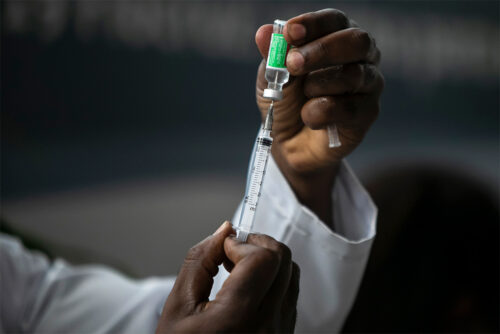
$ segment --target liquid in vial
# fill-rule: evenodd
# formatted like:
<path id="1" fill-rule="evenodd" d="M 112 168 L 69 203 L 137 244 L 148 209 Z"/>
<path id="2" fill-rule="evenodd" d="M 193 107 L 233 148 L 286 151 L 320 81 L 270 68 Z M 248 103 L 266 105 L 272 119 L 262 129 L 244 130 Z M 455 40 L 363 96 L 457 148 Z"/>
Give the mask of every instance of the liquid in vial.
<path id="1" fill-rule="evenodd" d="M 283 35 L 283 31 L 286 21 L 280 20 L 275 20 L 269 50 L 266 67 L 265 77 L 268 82 L 268 87 L 264 90 L 263 97 L 276 101 L 281 100 L 283 96 L 282 91 L 283 85 L 287 83 L 289 79 L 289 73 L 286 67 L 286 57 L 288 49 L 288 44 Z"/>

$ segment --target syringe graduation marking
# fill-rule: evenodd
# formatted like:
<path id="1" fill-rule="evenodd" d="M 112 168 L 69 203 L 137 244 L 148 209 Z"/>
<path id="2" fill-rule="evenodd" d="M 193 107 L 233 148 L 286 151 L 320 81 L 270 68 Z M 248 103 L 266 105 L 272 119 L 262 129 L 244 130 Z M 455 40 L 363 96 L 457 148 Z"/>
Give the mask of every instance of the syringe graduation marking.
<path id="1" fill-rule="evenodd" d="M 262 145 L 265 146 L 271 146 L 272 142 L 272 141 L 266 138 L 258 138 L 257 143 Z"/>
<path id="2" fill-rule="evenodd" d="M 251 204 L 250 210 L 255 211 L 258 200 L 260 196 L 260 188 L 263 182 L 263 177 L 265 174 L 265 165 L 266 167 L 269 152 L 269 148 L 270 148 L 272 144 L 272 140 L 268 138 L 263 137 L 259 137 L 257 141 L 258 145 L 254 165 L 252 168 L 252 173 L 250 182 L 250 186 L 247 203 Z"/>
<path id="3" fill-rule="evenodd" d="M 256 146 L 254 158 L 250 169 L 249 182 L 247 186 L 246 193 L 237 230 L 238 232 L 237 236 L 241 241 L 245 241 L 252 228 L 254 218 L 258 202 L 261 195 L 261 189 L 270 152 L 273 140 L 270 136 L 270 128 L 272 127 L 273 103 L 271 103 L 266 120 L 262 128 L 256 141 Z"/>

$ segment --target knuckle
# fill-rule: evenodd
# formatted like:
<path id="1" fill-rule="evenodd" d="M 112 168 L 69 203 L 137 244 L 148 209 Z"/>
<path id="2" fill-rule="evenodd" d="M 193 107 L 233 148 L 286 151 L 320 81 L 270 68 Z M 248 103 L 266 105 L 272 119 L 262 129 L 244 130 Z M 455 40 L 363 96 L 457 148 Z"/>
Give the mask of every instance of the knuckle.
<path id="1" fill-rule="evenodd" d="M 184 260 L 184 266 L 190 268 L 201 268 L 210 274 L 214 276 L 218 273 L 218 268 L 211 257 L 206 255 L 207 250 L 201 245 L 195 245 L 189 250 Z"/>
<path id="2" fill-rule="evenodd" d="M 293 262 L 292 265 L 292 272 L 293 274 L 296 278 L 298 281 L 300 278 L 300 271 L 301 273 L 300 266 L 295 262 Z"/>
<path id="3" fill-rule="evenodd" d="M 324 41 L 320 40 L 317 41 L 317 46 L 316 46 L 319 53 L 323 55 L 324 58 L 328 58 L 329 56 L 329 50 L 327 46 Z"/>
<path id="4" fill-rule="evenodd" d="M 290 291 L 292 292 L 292 300 L 296 305 L 300 292 L 300 288 L 299 283 L 292 288 L 294 290 Z"/>
<path id="5" fill-rule="evenodd" d="M 321 70 L 306 74 L 306 77 L 304 81 L 304 93 L 307 97 L 311 98 L 316 97 L 324 92 L 326 87 L 328 87 L 332 80 L 339 76 L 339 70 L 330 69 L 329 71 Z"/>
<path id="6" fill-rule="evenodd" d="M 297 263 L 293 262 L 292 265 L 292 277 L 290 287 L 291 290 L 292 288 L 292 292 L 295 296 L 298 296 L 300 288 L 300 273 L 301 271 L 299 266 Z M 295 298 L 296 299 L 298 297 L 295 297 Z"/>
<path id="7" fill-rule="evenodd" d="M 276 242 L 275 239 L 268 235 L 264 234 L 257 233 L 254 233 L 250 234 L 249 238 L 254 245 L 261 246 L 266 245 L 271 243 Z"/>
<path id="8" fill-rule="evenodd" d="M 293 264 L 293 267 L 294 271 L 298 274 L 300 274 L 300 267 L 294 260 L 292 266 Z"/>
<path id="9" fill-rule="evenodd" d="M 367 64 L 364 64 L 364 73 L 363 84 L 367 86 L 369 86 L 373 83 L 376 78 L 376 72 L 375 67 Z"/>
<path id="10" fill-rule="evenodd" d="M 374 51 L 375 49 L 374 54 L 375 52 L 373 62 L 376 64 L 380 64 L 382 56 L 380 51 L 375 45 L 374 47 Z"/>
<path id="11" fill-rule="evenodd" d="M 278 253 L 269 249 L 263 248 L 256 254 L 256 256 L 258 261 L 260 262 L 267 263 L 271 266 L 274 267 L 279 265 L 280 259 Z"/>
<path id="12" fill-rule="evenodd" d="M 347 16 L 343 11 L 333 8 L 329 8 L 324 10 L 323 11 L 329 14 L 334 22 L 338 27 L 345 28 L 349 26 L 349 20 Z"/>
<path id="13" fill-rule="evenodd" d="M 369 51 L 367 57 L 369 62 L 376 65 L 380 64 L 381 58 L 381 52 L 378 47 L 377 44 L 376 39 L 370 34 L 369 33 L 371 43 Z"/>
<path id="14" fill-rule="evenodd" d="M 380 51 L 379 51 L 377 43 L 376 38 L 374 38 L 374 37 L 370 35 L 372 46 L 372 48 L 376 50 L 376 52 L 380 53 Z"/>
<path id="15" fill-rule="evenodd" d="M 362 50 L 361 53 L 365 56 L 369 54 L 372 48 L 372 39 L 369 33 L 363 30 L 359 29 L 354 29 L 353 32 L 353 39 L 361 50 Z"/>
<path id="16" fill-rule="evenodd" d="M 185 262 L 189 262 L 188 263 L 198 260 L 203 253 L 203 247 L 200 246 L 200 245 L 196 245 L 192 247 L 191 247 L 187 253 L 185 260 Z"/>
<path id="17" fill-rule="evenodd" d="M 378 74 L 380 75 L 378 75 L 379 81 L 379 87 L 381 93 L 385 87 L 385 78 L 382 73 L 379 72 Z"/>
<path id="18" fill-rule="evenodd" d="M 335 13 L 335 20 L 338 25 L 344 28 L 346 28 L 350 25 L 349 20 L 346 14 L 340 10 L 334 9 Z"/>
<path id="19" fill-rule="evenodd" d="M 353 99 L 347 98 L 342 101 L 344 111 L 350 114 L 354 115 L 356 112 L 358 107 L 356 102 L 355 99 Z"/>
<path id="20" fill-rule="evenodd" d="M 306 81 L 304 85 L 304 94 L 308 97 L 310 98 L 314 96 L 315 92 L 316 91 L 321 87 L 317 82 L 311 81 L 310 82 Z"/>
<path id="21" fill-rule="evenodd" d="M 347 87 L 347 90 L 351 93 L 356 93 L 364 84 L 365 64 L 355 63 L 357 64 L 351 64 L 345 67 L 345 79 L 344 81 Z"/>
<path id="22" fill-rule="evenodd" d="M 278 252 L 280 253 L 282 261 L 287 261 L 287 262 L 291 261 L 292 253 L 289 247 L 282 243 L 278 243 Z"/>
<path id="23" fill-rule="evenodd" d="M 354 63 L 356 64 L 352 64 L 346 65 L 345 64 L 344 69 L 347 73 L 346 74 L 350 76 L 357 77 L 363 76 L 362 75 L 364 71 L 364 64 L 362 63 Z"/>
<path id="24" fill-rule="evenodd" d="M 302 19 L 306 22 L 310 22 L 314 21 L 317 15 L 317 12 L 308 12 L 306 13 L 301 15 Z"/>
<path id="25" fill-rule="evenodd" d="M 364 85 L 368 86 L 371 88 L 373 92 L 380 93 L 383 91 L 385 85 L 385 81 L 383 76 L 376 66 L 372 65 L 368 65 L 364 66 L 366 67 L 364 78 Z"/>
<path id="26" fill-rule="evenodd" d="M 217 325 L 212 325 L 215 329 L 212 331 L 206 331 L 204 328 L 203 332 L 208 333 L 222 333 L 220 332 L 235 333 L 239 331 L 237 330 L 242 328 L 242 324 L 244 324 L 250 332 L 254 332 L 253 324 L 251 324 L 247 316 L 243 314 L 245 312 L 231 312 L 229 315 L 227 311 L 225 311 L 226 317 L 221 318 L 220 315 L 217 320 Z M 225 329 L 221 332 L 221 328 Z M 213 321 L 209 322 L 213 324 Z"/>

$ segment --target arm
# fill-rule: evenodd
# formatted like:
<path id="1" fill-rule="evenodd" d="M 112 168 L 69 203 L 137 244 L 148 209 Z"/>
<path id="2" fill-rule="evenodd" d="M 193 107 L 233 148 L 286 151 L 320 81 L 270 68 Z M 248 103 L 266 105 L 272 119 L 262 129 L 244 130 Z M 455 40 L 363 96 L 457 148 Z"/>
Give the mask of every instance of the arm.
<path id="1" fill-rule="evenodd" d="M 375 233 L 376 207 L 342 159 L 358 145 L 379 113 L 379 101 L 384 82 L 377 66 L 381 55 L 369 34 L 351 24 L 345 14 L 336 10 L 329 9 L 298 16 L 289 20 L 283 30 L 286 41 L 295 46 L 288 54 L 286 65 L 291 75 L 290 81 L 283 89 L 283 100 L 274 103 L 273 143 L 272 156 L 263 185 L 262 195 L 256 214 L 254 231 L 268 234 L 287 244 L 291 249 L 297 262 L 302 269 L 301 292 L 299 296 L 297 330 L 308 332 L 339 330 L 354 300 Z M 264 60 L 258 70 L 256 90 L 257 102 L 264 119 L 269 101 L 262 98 L 262 91 L 267 85 L 264 75 L 266 65 Z M 267 55 L 272 26 L 264 25 L 256 32 L 256 42 L 263 59 Z M 329 149 L 326 127 L 333 123 L 337 124 L 342 146 L 334 149 Z"/>
<path id="2" fill-rule="evenodd" d="M 297 332 L 317 332 L 322 331 L 335 332 L 339 331 L 354 301 L 375 234 L 376 208 L 369 196 L 359 183 L 345 163 L 341 163 L 335 185 L 331 194 L 336 229 L 329 228 L 316 214 L 300 203 L 274 162 L 270 162 L 268 178 L 265 183 L 261 204 L 257 212 L 256 230 L 273 236 L 288 245 L 292 251 L 294 259 L 301 268 L 301 278 L 298 308 Z"/>
<path id="3" fill-rule="evenodd" d="M 256 214 L 254 230 L 269 235 L 285 244 L 291 249 L 294 261 L 301 267 L 300 291 L 297 308 L 298 314 L 296 328 L 296 332 L 317 332 L 321 331 L 334 332 L 339 331 L 354 301 L 375 234 L 377 210 L 370 197 L 360 184 L 346 163 L 342 162 L 339 167 L 339 172 L 331 195 L 336 225 L 334 231 L 318 218 L 316 214 L 299 202 L 287 181 L 272 158 L 269 162 L 261 198 Z M 221 266 L 221 271 L 216 277 L 211 297 L 215 296 L 228 274 Z M 239 219 L 239 208 L 232 219 Z"/>
<path id="4" fill-rule="evenodd" d="M 154 332 L 158 318 L 158 313 L 173 285 L 174 278 L 159 279 L 155 278 L 137 281 L 129 279 L 111 269 L 100 266 L 72 266 L 59 259 L 52 263 L 42 254 L 26 250 L 18 240 L 6 235 L 0 235 L 0 285 L 1 297 L 0 329 L 6 332 L 81 333 L 126 332 Z"/>
<path id="5" fill-rule="evenodd" d="M 165 304 L 156 333 L 238 333 L 242 332 L 259 333 L 292 333 L 295 325 L 299 277 L 299 267 L 292 262 L 290 249 L 266 235 L 250 235 L 246 243 L 242 243 L 229 233 L 234 233 L 229 222 L 225 222 L 216 232 L 195 246 L 189 251 L 173 288 Z M 214 298 L 208 299 L 213 283 L 212 279 L 222 262 L 231 272 Z"/>
<path id="6" fill-rule="evenodd" d="M 298 266 L 292 262 L 290 250 L 286 246 L 267 236 L 251 236 L 246 244 L 227 236 L 234 231 L 226 221 L 218 230 L 190 250 L 174 284 L 173 279 L 161 280 L 133 281 L 108 269 L 95 266 L 85 266 L 73 267 L 59 261 L 51 264 L 43 254 L 27 251 L 16 238 L 0 234 L 0 290 L 2 294 L 0 314 L 0 332 L 13 333 L 35 332 L 46 333 L 151 333 L 156 329 L 156 333 L 199 332 L 239 332 L 251 330 L 257 332 L 290 332 L 294 329 L 299 277 Z M 207 300 L 218 266 L 223 262 L 232 271 L 215 300 Z M 163 312 L 160 318 L 158 312 L 164 303 Z"/>
<path id="7" fill-rule="evenodd" d="M 275 104 L 273 131 L 273 156 L 276 164 L 270 186 L 277 189 L 270 197 L 261 199 L 263 213 L 257 217 L 257 224 L 278 225 L 277 221 L 267 220 L 273 209 L 285 212 L 281 231 L 275 230 L 294 253 L 294 257 L 302 269 L 301 293 L 299 301 L 298 331 L 339 331 L 355 297 L 375 232 L 376 208 L 342 159 L 357 147 L 379 113 L 384 80 L 378 68 L 380 54 L 371 35 L 353 24 L 344 13 L 332 8 L 300 15 L 289 20 L 284 29 L 284 37 L 293 47 L 288 54 L 286 64 L 292 78 L 283 91 L 284 99 Z M 256 33 L 256 43 L 262 55 L 266 57 L 272 26 L 264 25 Z M 264 117 L 268 104 L 261 93 L 266 83 L 262 61 L 257 78 L 257 103 Z M 333 123 L 337 125 L 342 147 L 329 148 L 326 127 Z M 256 231 L 268 233 L 265 226 L 256 226 Z M 283 194 L 287 194 L 288 200 L 284 199 Z M 268 227 L 269 233 L 275 227 Z"/>
<path id="8" fill-rule="evenodd" d="M 384 80 L 378 68 L 380 53 L 369 33 L 353 25 L 343 12 L 332 9 L 327 9 L 300 15 L 289 20 L 285 26 L 283 34 L 288 43 L 294 46 L 288 54 L 286 62 L 287 69 L 290 73 L 290 80 L 283 90 L 284 98 L 274 104 L 273 142 L 272 153 L 276 163 L 287 180 L 299 201 L 315 213 L 319 218 L 330 226 L 333 220 L 331 194 L 342 159 L 355 149 L 360 143 L 379 113 L 380 107 L 380 98 L 384 85 Z M 265 76 L 265 59 L 259 66 L 256 85 L 257 104 L 264 120 L 270 101 L 262 97 L 263 89 L 268 85 Z M 256 32 L 256 44 L 264 59 L 267 54 L 273 25 L 264 25 Z M 332 124 L 336 124 L 342 145 L 335 148 L 328 148 L 328 137 L 326 128 Z"/>

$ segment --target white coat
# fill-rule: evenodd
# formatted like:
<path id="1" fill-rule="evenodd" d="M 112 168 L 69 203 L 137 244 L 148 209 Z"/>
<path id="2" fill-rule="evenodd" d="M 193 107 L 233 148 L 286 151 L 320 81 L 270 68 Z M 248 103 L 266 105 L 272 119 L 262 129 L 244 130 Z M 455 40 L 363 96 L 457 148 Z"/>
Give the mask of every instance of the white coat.
<path id="1" fill-rule="evenodd" d="M 163 304 L 175 281 L 175 277 L 152 278 L 141 280 L 132 280 L 105 266 L 73 266 L 61 260 L 50 262 L 43 254 L 26 250 L 17 239 L 4 235 L 0 235 L 0 333 L 108 333 L 154 333 Z M 294 261 L 301 267 L 301 275 L 296 332 L 335 332 L 339 331 L 353 303 L 364 269 L 375 233 L 376 207 L 346 164 L 342 163 L 333 191 L 334 227 L 327 226 L 310 211 L 299 203 L 272 158 L 269 163 L 256 218 L 255 231 L 267 234 L 288 245 L 292 251 Z M 213 297 L 227 276 L 226 270 L 221 270 L 214 280 Z"/>

